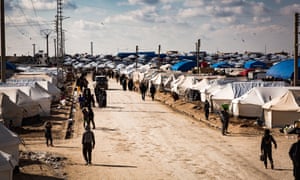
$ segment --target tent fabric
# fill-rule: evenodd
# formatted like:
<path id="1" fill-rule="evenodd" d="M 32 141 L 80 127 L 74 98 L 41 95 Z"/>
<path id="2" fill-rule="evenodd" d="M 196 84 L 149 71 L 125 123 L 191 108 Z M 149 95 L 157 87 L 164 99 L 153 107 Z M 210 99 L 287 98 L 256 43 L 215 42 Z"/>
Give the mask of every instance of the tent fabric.
<path id="1" fill-rule="evenodd" d="M 243 95 L 254 87 L 282 87 L 286 86 L 286 83 L 284 82 L 278 81 L 280 82 L 271 82 L 257 81 L 253 81 L 251 82 L 233 82 L 228 84 L 223 88 L 222 89 L 211 94 L 211 98 L 214 104 L 214 109 L 220 109 L 222 104 L 231 104 L 231 101 L 235 98 L 239 97 Z"/>
<path id="2" fill-rule="evenodd" d="M 212 65 L 211 67 L 214 68 L 230 68 L 234 67 L 234 66 L 226 62 L 220 61 L 222 62 L 218 62 Z"/>
<path id="3" fill-rule="evenodd" d="M 8 96 L 3 93 L 0 93 L 0 118 L 1 116 L 4 120 L 4 122 L 7 126 L 9 123 L 11 119 L 12 121 L 13 126 L 18 127 L 20 127 L 22 124 L 23 112 L 22 108 L 18 106 L 10 100 Z"/>
<path id="4" fill-rule="evenodd" d="M 34 101 L 38 103 L 40 107 L 39 110 L 39 114 L 42 116 L 48 116 L 50 115 L 51 105 L 51 95 L 43 88 L 37 83 L 33 84 L 35 85 L 29 86 L 5 86 L 5 88 L 12 89 L 18 89 L 25 93 L 28 96 Z M 0 89 L 4 87 L 0 86 Z"/>
<path id="5" fill-rule="evenodd" d="M 293 78 L 294 70 L 294 59 L 288 59 L 283 61 L 282 61 L 274 65 L 268 70 L 267 69 L 266 76 L 267 76 L 280 79 L 287 80 L 291 80 Z M 300 57 L 298 60 L 298 71 L 300 71 L 300 61 L 299 63 Z M 298 75 L 298 80 L 300 77 L 300 72 Z"/>
<path id="6" fill-rule="evenodd" d="M 13 64 L 13 63 L 6 61 L 6 69 L 9 70 L 16 70 L 16 65 Z"/>
<path id="7" fill-rule="evenodd" d="M 268 128 L 279 127 L 283 127 L 287 124 L 293 124 L 296 120 L 300 119 L 300 109 L 298 100 L 300 97 L 300 90 L 290 90 L 282 96 L 274 99 L 271 101 L 267 103 L 262 106 L 264 111 L 264 113 L 265 123 Z"/>
<path id="8" fill-rule="evenodd" d="M 0 123 L 0 150 L 6 153 L 11 154 L 14 159 L 15 159 L 18 165 L 19 162 L 19 148 L 20 140 L 18 136 L 7 128 L 6 128 L 4 124 Z"/>
<path id="9" fill-rule="evenodd" d="M 171 67 L 171 70 L 175 71 L 179 71 L 186 72 L 190 70 L 196 66 L 197 66 L 197 63 L 195 61 L 189 60 L 183 60 L 175 64 Z"/>
<path id="10" fill-rule="evenodd" d="M 23 118 L 32 117 L 33 117 L 39 114 L 39 108 L 40 108 L 38 103 L 34 101 L 28 96 L 25 93 L 18 89 L 9 88 L 5 87 L 1 87 L 3 88 L 0 88 L 0 93 L 3 93 L 7 95 L 13 103 L 17 104 L 19 107 L 23 108 Z"/>
<path id="11" fill-rule="evenodd" d="M 11 155 L 0 150 L 0 175 L 1 179 L 6 180 L 12 180 L 13 178 L 13 170 L 17 164 L 17 163 Z"/>
<path id="12" fill-rule="evenodd" d="M 195 77 L 191 76 L 181 76 L 182 79 L 181 79 L 176 83 L 173 84 L 171 91 L 174 92 L 175 92 L 180 95 L 185 95 L 187 89 L 189 89 L 194 83 L 195 85 Z"/>
<path id="13" fill-rule="evenodd" d="M 266 63 L 265 63 L 261 61 L 251 60 L 247 60 L 249 61 L 245 62 L 244 67 L 246 69 L 255 68 L 259 68 L 266 69 L 267 67 Z"/>
<path id="14" fill-rule="evenodd" d="M 231 103 L 232 111 L 232 112 L 234 116 L 250 117 L 259 117 L 261 116 L 263 112 L 262 105 L 272 100 L 273 99 L 283 95 L 284 94 L 288 91 L 288 87 L 285 88 L 281 87 L 254 87 L 246 93 L 240 97 L 233 99 Z"/>
<path id="15" fill-rule="evenodd" d="M 263 108 L 266 109 L 270 110 L 285 111 L 300 111 L 299 105 L 298 104 L 295 98 L 294 93 L 290 90 L 282 96 L 278 97 L 267 103 L 263 105 Z M 299 95 L 298 97 L 300 97 Z"/>
<path id="16" fill-rule="evenodd" d="M 45 80 L 42 78 L 21 78 L 19 79 L 8 79 L 6 83 L 7 84 L 1 84 L 1 86 L 35 86 L 36 82 L 37 83 L 43 88 L 50 94 L 51 94 L 52 100 L 52 102 L 56 102 L 60 100 L 60 95 L 61 91 L 60 90 L 55 84 L 50 82 L 51 81 Z"/>

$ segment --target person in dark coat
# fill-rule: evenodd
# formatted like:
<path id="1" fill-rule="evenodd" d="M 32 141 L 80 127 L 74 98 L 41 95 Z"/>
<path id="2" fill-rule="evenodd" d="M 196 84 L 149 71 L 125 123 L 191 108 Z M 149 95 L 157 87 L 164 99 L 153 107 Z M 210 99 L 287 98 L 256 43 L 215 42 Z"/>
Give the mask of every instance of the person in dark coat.
<path id="1" fill-rule="evenodd" d="M 94 115 L 94 113 L 91 107 L 89 107 L 88 110 L 88 114 L 89 124 L 88 124 L 89 126 L 91 122 L 93 126 L 93 129 L 95 129 Z"/>
<path id="2" fill-rule="evenodd" d="M 123 89 L 125 92 L 127 89 L 127 78 L 125 77 L 123 78 L 122 79 L 122 83 L 121 81 Z"/>
<path id="3" fill-rule="evenodd" d="M 269 129 L 265 129 L 264 134 L 261 141 L 261 152 L 264 157 L 264 165 L 267 170 L 267 160 L 268 158 L 271 164 L 271 169 L 274 169 L 274 165 L 272 155 L 272 142 L 274 145 L 275 149 L 277 148 L 277 144 L 275 140 L 271 134 Z"/>
<path id="4" fill-rule="evenodd" d="M 134 82 L 133 84 L 133 79 L 131 78 L 129 78 L 128 83 L 128 88 L 131 92 L 133 90 Z"/>
<path id="5" fill-rule="evenodd" d="M 90 126 L 86 126 L 85 129 L 86 130 L 83 134 L 82 139 L 82 148 L 83 156 L 86 162 L 86 165 L 88 165 L 92 163 L 92 149 L 94 149 L 95 145 L 95 140 L 94 133 L 90 130 Z"/>
<path id="6" fill-rule="evenodd" d="M 50 146 L 48 145 L 53 146 L 52 131 L 52 125 L 50 121 L 47 121 L 45 125 L 45 131 L 46 145 L 48 146 Z"/>
<path id="7" fill-rule="evenodd" d="M 227 106 L 223 106 L 223 110 L 221 112 L 220 116 L 222 124 L 222 130 L 221 128 L 222 134 L 222 135 L 226 135 L 228 132 L 229 119 L 230 117 L 229 118 L 228 108 Z"/>
<path id="8" fill-rule="evenodd" d="M 144 81 L 143 80 L 140 84 L 140 88 L 139 86 L 142 97 L 142 100 L 145 100 L 145 96 L 147 89 L 147 87 Z"/>
<path id="9" fill-rule="evenodd" d="M 295 180 L 300 180 L 300 134 L 298 134 L 298 138 L 297 142 L 293 143 L 289 151 L 289 156 L 293 163 L 293 173 Z"/>
<path id="10" fill-rule="evenodd" d="M 80 94 L 78 100 L 80 105 L 80 109 L 82 109 L 84 106 L 85 100 L 84 96 L 81 95 L 83 94 Z"/>
<path id="11" fill-rule="evenodd" d="M 151 82 L 150 91 L 150 92 L 152 100 L 154 100 L 154 97 L 156 92 L 156 88 L 154 84 L 152 83 Z"/>
<path id="12" fill-rule="evenodd" d="M 90 126 L 89 113 L 87 109 L 85 108 L 84 107 L 82 111 L 83 115 L 83 127 Z"/>
<path id="13" fill-rule="evenodd" d="M 209 100 L 205 100 L 204 106 L 205 116 L 206 120 L 208 120 L 209 116 L 209 111 L 210 105 L 208 101 Z"/>

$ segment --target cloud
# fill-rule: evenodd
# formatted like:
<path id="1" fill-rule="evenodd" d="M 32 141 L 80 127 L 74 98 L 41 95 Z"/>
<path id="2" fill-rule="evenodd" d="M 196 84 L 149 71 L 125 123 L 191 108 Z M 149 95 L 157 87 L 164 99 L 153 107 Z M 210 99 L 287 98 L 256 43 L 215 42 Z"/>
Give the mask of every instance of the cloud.
<path id="1" fill-rule="evenodd" d="M 128 0 L 128 2 L 130 5 L 143 4 L 148 4 L 152 5 L 156 4 L 160 2 L 160 0 Z"/>
<path id="2" fill-rule="evenodd" d="M 257 3 L 253 3 L 251 9 L 252 7 L 252 11 L 254 15 L 262 15 L 269 12 L 269 10 L 265 5 L 263 2 L 259 2 Z"/>
<path id="3" fill-rule="evenodd" d="M 273 0 L 276 2 L 274 3 L 280 4 L 281 2 L 281 0 Z"/>
<path id="4" fill-rule="evenodd" d="M 90 21 L 78 20 L 80 21 L 76 21 L 73 23 L 73 27 L 77 27 L 75 28 L 80 29 L 86 31 L 96 31 L 102 29 L 103 29 L 103 24 L 100 23 L 102 22 L 96 22 Z"/>
<path id="5" fill-rule="evenodd" d="M 104 21 L 107 22 L 128 22 L 126 21 L 135 22 L 139 22 L 137 21 L 146 22 L 162 22 L 163 17 L 158 14 L 157 9 L 155 6 L 146 6 L 141 9 L 140 9 L 133 11 L 127 12 L 127 13 L 114 16 L 107 17 Z"/>
<path id="6" fill-rule="evenodd" d="M 20 0 L 19 6 L 23 7 L 27 9 L 33 9 L 33 5 L 36 10 L 52 10 L 57 9 L 57 1 L 49 0 Z M 77 5 L 70 0 L 64 0 L 63 3 L 63 8 L 66 9 L 76 9 L 77 7 Z"/>
<path id="7" fill-rule="evenodd" d="M 213 25 L 206 23 L 202 25 L 201 24 L 200 28 L 202 31 L 211 32 L 209 31 L 214 31 L 216 29 Z"/>
<path id="8" fill-rule="evenodd" d="M 284 7 L 280 9 L 280 13 L 283 15 L 292 15 L 296 13 L 296 12 L 300 12 L 300 4 L 291 4 L 293 5 L 289 5 Z"/>
<path id="9" fill-rule="evenodd" d="M 184 0 L 186 1 L 182 4 L 186 7 L 200 7 L 204 5 L 206 3 L 202 0 Z"/>
<path id="10" fill-rule="evenodd" d="M 253 19 L 253 23 L 256 24 L 260 24 L 264 23 L 271 22 L 271 18 L 269 17 L 263 18 L 254 16 Z"/>
<path id="11" fill-rule="evenodd" d="M 9 12 L 12 11 L 13 7 L 13 1 L 4 1 L 4 3 L 5 11 Z"/>
<path id="12" fill-rule="evenodd" d="M 186 18 L 195 17 L 202 15 L 204 15 L 203 10 L 202 12 L 200 8 L 187 8 L 185 9 L 180 9 L 178 13 L 178 16 L 182 18 Z"/>

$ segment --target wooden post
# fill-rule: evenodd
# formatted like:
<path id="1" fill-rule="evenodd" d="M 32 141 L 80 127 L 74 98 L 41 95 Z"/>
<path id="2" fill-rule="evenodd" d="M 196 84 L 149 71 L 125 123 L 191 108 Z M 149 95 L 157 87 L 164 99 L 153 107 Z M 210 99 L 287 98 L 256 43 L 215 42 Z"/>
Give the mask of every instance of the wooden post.
<path id="1" fill-rule="evenodd" d="M 5 14 L 4 10 L 5 10 L 4 4 L 4 0 L 1 0 L 1 82 L 5 83 L 6 81 L 6 53 L 5 36 Z"/>
<path id="2" fill-rule="evenodd" d="M 294 78 L 293 82 L 294 81 L 293 85 L 296 86 L 297 86 L 298 82 L 298 46 L 299 48 L 298 40 L 299 28 L 298 30 L 299 24 L 299 13 L 295 13 L 295 35 L 294 46 L 295 50 L 294 51 Z"/>

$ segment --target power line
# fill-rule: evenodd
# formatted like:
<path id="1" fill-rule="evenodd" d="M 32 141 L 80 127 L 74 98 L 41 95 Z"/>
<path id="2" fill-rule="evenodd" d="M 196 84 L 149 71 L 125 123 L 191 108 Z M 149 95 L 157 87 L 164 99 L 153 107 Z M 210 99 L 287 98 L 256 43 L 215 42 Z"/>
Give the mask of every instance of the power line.
<path id="1" fill-rule="evenodd" d="M 32 38 L 28 36 L 27 36 L 25 32 L 24 32 L 17 27 L 13 22 L 10 17 L 11 16 L 7 16 L 8 18 L 11 22 L 11 26 L 17 29 L 18 32 L 22 35 L 26 37 L 26 35 L 30 40 Z"/>
<path id="2" fill-rule="evenodd" d="M 17 6 L 20 10 L 24 16 L 24 17 L 28 24 L 32 29 L 36 31 L 36 29 L 32 26 L 30 21 L 28 19 L 26 15 L 21 7 L 22 6 L 17 5 Z M 40 33 L 38 32 L 37 32 L 38 34 Z"/>
<path id="3" fill-rule="evenodd" d="M 6 23 L 7 26 L 22 26 L 22 27 L 26 26 L 24 27 L 28 26 L 32 26 L 47 25 L 54 25 L 55 23 L 54 22 L 50 23 L 51 22 L 36 23 L 32 23 L 29 25 L 26 23 L 13 23 L 9 22 L 11 23 Z"/>
<path id="4" fill-rule="evenodd" d="M 34 5 L 33 0 L 31 0 L 32 7 L 34 11 L 34 13 L 36 17 L 37 18 L 38 18 Z M 40 23 L 37 21 L 40 31 L 42 30 Z"/>

